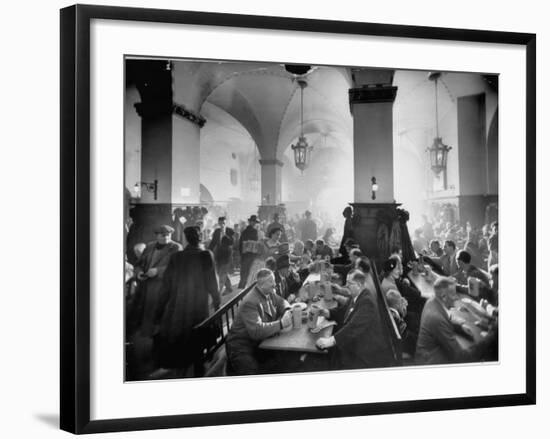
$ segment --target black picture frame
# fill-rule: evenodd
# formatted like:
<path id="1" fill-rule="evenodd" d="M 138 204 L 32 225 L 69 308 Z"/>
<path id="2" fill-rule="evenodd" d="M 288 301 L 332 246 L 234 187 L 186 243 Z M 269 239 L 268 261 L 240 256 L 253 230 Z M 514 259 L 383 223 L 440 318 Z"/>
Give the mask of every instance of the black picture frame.
<path id="1" fill-rule="evenodd" d="M 61 278 L 60 423 L 62 429 L 76 434 L 245 423 L 351 416 L 536 404 L 536 316 L 535 312 L 536 290 L 536 171 L 536 38 L 535 34 L 351 22 L 244 15 L 82 5 L 75 5 L 61 10 L 60 28 L 61 138 L 61 243 Z M 526 46 L 526 146 L 527 172 L 526 191 L 526 270 L 526 393 L 505 395 L 390 402 L 215 413 L 188 414 L 122 419 L 90 420 L 90 124 L 90 22 L 94 19 L 117 20 L 298 31 L 473 42 L 499 43 Z"/>

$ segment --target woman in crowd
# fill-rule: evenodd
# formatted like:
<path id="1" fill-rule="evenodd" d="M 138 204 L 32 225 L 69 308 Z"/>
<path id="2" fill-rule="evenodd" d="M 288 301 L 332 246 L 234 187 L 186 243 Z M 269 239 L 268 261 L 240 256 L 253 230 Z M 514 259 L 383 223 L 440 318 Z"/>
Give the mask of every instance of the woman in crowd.
<path id="1" fill-rule="evenodd" d="M 301 260 L 302 256 L 304 253 L 304 244 L 302 241 L 298 240 L 294 242 L 294 243 L 292 251 L 289 256 L 292 263 L 299 263 Z"/>
<path id="2" fill-rule="evenodd" d="M 408 301 L 408 309 L 407 324 L 414 328 L 418 327 L 420 320 L 420 316 L 426 300 L 415 287 L 412 286 L 408 279 L 402 279 L 403 270 L 401 261 L 398 256 L 392 256 L 384 262 L 381 286 L 382 293 L 386 295 L 389 290 L 396 290 Z"/>

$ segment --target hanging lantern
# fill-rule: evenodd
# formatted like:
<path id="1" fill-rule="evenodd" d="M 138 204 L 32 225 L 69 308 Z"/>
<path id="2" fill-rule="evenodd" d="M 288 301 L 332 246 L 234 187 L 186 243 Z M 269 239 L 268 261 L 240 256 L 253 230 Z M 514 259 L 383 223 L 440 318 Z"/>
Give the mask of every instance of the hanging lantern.
<path id="1" fill-rule="evenodd" d="M 442 171 L 446 171 L 448 154 L 452 148 L 444 144 L 441 137 L 435 137 L 432 146 L 428 150 L 430 154 L 430 160 L 431 168 L 435 175 L 439 175 Z"/>
<path id="2" fill-rule="evenodd" d="M 303 133 L 303 89 L 307 86 L 307 82 L 302 79 L 297 80 L 301 90 L 301 121 L 300 119 L 301 134 L 296 144 L 291 146 L 294 153 L 295 166 L 302 171 L 307 167 L 308 163 L 308 156 L 313 148 L 313 147 L 309 145 Z"/>
<path id="3" fill-rule="evenodd" d="M 431 146 L 427 150 L 430 155 L 430 165 L 432 170 L 436 176 L 443 172 L 444 178 L 444 188 L 447 189 L 447 165 L 448 153 L 453 148 L 443 143 L 442 139 L 439 135 L 438 112 L 438 89 L 437 84 L 441 74 L 440 72 L 433 72 L 428 75 L 429 80 L 434 81 L 435 93 L 435 115 L 436 135 Z"/>

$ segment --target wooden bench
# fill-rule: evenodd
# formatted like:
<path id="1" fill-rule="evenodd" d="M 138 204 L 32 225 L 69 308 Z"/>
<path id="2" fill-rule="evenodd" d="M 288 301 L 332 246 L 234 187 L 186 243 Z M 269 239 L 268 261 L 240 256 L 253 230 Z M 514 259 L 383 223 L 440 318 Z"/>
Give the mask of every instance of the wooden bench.
<path id="1" fill-rule="evenodd" d="M 198 342 L 197 352 L 194 363 L 194 374 L 197 377 L 210 376 L 218 376 L 223 375 L 226 361 L 225 346 L 226 337 L 235 318 L 240 303 L 243 299 L 254 287 L 256 283 L 253 283 L 221 307 L 213 314 L 193 328 L 192 338 Z"/>
<path id="2" fill-rule="evenodd" d="M 393 362 L 392 366 L 401 366 L 403 362 L 402 339 L 396 324 L 393 318 L 385 296 L 382 292 L 380 284 L 379 277 L 376 265 L 373 260 L 371 266 L 373 271 L 372 276 L 376 291 L 377 301 L 382 322 L 388 342 L 391 346 Z"/>

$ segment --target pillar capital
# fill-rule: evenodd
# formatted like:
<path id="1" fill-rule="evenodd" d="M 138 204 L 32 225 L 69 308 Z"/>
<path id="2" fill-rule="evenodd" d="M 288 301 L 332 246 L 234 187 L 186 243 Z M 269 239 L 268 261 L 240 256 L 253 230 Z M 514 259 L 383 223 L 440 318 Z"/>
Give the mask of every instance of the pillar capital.
<path id="1" fill-rule="evenodd" d="M 397 92 L 397 87 L 389 85 L 365 85 L 359 88 L 353 88 L 349 90 L 349 98 L 350 106 L 357 104 L 384 103 L 393 103 L 395 100 Z"/>
<path id="2" fill-rule="evenodd" d="M 284 163 L 281 161 L 277 159 L 260 159 L 259 162 L 261 166 L 268 165 L 277 165 L 280 167 L 282 167 Z"/>
<path id="3" fill-rule="evenodd" d="M 189 121 L 194 124 L 198 125 L 201 129 L 205 125 L 206 119 L 201 115 L 187 108 L 183 105 L 176 102 L 174 102 L 172 106 L 172 110 L 174 114 L 183 118 Z"/>
<path id="4" fill-rule="evenodd" d="M 135 103 L 134 107 L 138 115 L 143 119 L 154 118 L 162 116 L 169 116 L 172 112 L 172 105 L 171 100 L 167 99 L 154 99 L 143 102 Z"/>

